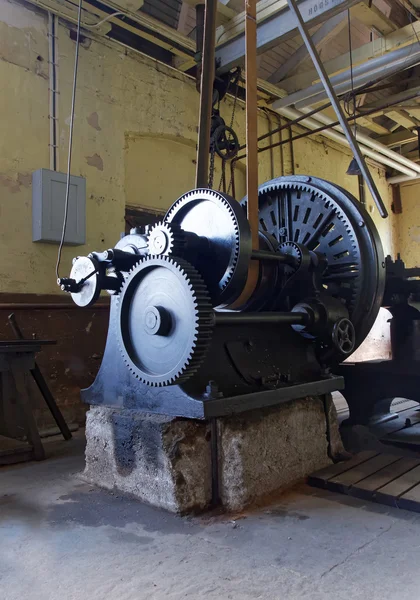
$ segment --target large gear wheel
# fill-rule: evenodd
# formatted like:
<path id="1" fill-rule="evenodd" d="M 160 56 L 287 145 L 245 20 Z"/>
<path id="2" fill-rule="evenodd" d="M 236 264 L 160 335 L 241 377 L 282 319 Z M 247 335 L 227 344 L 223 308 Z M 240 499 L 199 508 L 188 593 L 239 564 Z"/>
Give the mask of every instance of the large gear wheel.
<path id="1" fill-rule="evenodd" d="M 174 223 L 168 223 L 160 222 L 152 227 L 148 235 L 148 249 L 150 254 L 155 256 L 164 255 L 174 255 L 180 257 L 182 257 L 184 253 L 186 242 L 185 236 L 180 226 Z"/>
<path id="2" fill-rule="evenodd" d="M 322 283 L 325 291 L 334 297 L 340 299 L 347 308 L 356 333 L 354 349 L 358 347 L 369 332 L 377 316 L 384 292 L 385 278 L 385 266 L 381 243 L 373 221 L 360 203 L 349 193 L 340 187 L 318 178 L 301 176 L 278 177 L 259 187 L 259 221 L 261 230 L 274 236 L 279 243 L 293 242 L 325 256 L 329 264 L 323 276 Z M 246 208 L 247 198 L 240 203 Z"/>
<path id="3" fill-rule="evenodd" d="M 149 386 L 158 387 L 182 383 L 198 370 L 204 359 L 211 341 L 213 325 L 213 312 L 208 292 L 201 277 L 194 267 L 184 260 L 167 256 L 149 256 L 137 264 L 129 273 L 118 299 L 118 339 L 123 358 L 130 371 L 141 381 Z"/>
<path id="4" fill-rule="evenodd" d="M 211 259 L 204 255 L 187 256 L 188 260 L 194 264 L 206 281 L 211 295 L 213 306 L 225 306 L 233 302 L 241 293 L 246 282 L 248 271 L 248 266 L 252 249 L 250 229 L 247 219 L 238 202 L 226 194 L 208 189 L 196 189 L 181 196 L 172 206 L 167 213 L 164 219 L 166 223 L 178 225 L 186 232 L 193 232 L 199 236 L 207 239 L 211 250 Z"/>

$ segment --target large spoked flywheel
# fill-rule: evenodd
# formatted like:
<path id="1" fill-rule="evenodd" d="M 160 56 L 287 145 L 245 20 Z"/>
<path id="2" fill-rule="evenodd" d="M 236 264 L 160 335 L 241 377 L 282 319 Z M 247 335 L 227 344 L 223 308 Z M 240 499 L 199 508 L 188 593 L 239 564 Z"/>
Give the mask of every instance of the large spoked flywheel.
<path id="1" fill-rule="evenodd" d="M 294 242 L 325 256 L 328 262 L 328 266 L 323 276 L 323 286 L 330 295 L 341 300 L 346 306 L 356 332 L 356 347 L 362 342 L 370 330 L 377 316 L 383 296 L 385 281 L 385 267 L 382 246 L 374 223 L 361 204 L 349 193 L 338 186 L 317 178 L 300 176 L 279 177 L 262 185 L 259 189 L 259 214 L 260 230 L 268 233 L 275 237 L 279 243 Z M 241 204 L 246 205 L 246 197 Z"/>

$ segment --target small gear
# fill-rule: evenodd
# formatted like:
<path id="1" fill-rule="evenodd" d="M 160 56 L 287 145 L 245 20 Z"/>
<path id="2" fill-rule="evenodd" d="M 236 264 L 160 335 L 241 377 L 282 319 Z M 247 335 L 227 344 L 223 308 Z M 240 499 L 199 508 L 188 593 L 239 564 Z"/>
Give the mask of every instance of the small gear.
<path id="1" fill-rule="evenodd" d="M 195 268 L 183 259 L 166 256 L 150 256 L 140 261 L 129 273 L 118 299 L 118 340 L 123 359 L 130 371 L 142 382 L 153 387 L 160 387 L 184 382 L 200 368 L 211 342 L 214 317 L 209 295 L 203 280 Z"/>
<path id="2" fill-rule="evenodd" d="M 159 222 L 150 229 L 147 240 L 149 253 L 154 256 L 169 255 L 183 256 L 186 243 L 185 236 L 180 226 L 175 223 L 171 223 Z"/>
<path id="3" fill-rule="evenodd" d="M 277 247 L 276 252 L 287 255 L 293 257 L 294 261 L 294 264 L 291 263 L 284 266 L 284 274 L 289 275 L 295 273 L 300 266 L 302 262 L 302 251 L 298 244 L 288 241 L 289 242 L 284 242 Z"/>
<path id="4" fill-rule="evenodd" d="M 235 300 L 240 294 L 246 282 L 248 271 L 248 266 L 252 250 L 250 229 L 246 216 L 238 202 L 226 194 L 208 189 L 196 189 L 183 195 L 171 206 L 166 215 L 164 221 L 172 225 L 177 224 L 186 232 L 193 232 L 199 236 L 207 239 L 212 249 L 212 256 L 211 260 L 203 256 L 186 256 L 203 276 L 209 288 L 213 306 L 225 306 Z"/>

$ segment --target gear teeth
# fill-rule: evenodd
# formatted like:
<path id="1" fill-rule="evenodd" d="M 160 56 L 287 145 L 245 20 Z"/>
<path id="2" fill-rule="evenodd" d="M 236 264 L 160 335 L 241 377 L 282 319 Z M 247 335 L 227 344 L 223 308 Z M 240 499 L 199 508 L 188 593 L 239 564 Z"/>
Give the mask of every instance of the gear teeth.
<path id="1" fill-rule="evenodd" d="M 182 258 L 174 258 L 168 255 L 154 256 L 149 255 L 141 260 L 130 270 L 122 287 L 118 301 L 119 311 L 123 310 L 124 295 L 131 282 L 136 278 L 141 271 L 149 266 L 167 266 L 178 273 L 185 283 L 192 296 L 194 311 L 191 319 L 194 327 L 194 336 L 189 353 L 180 369 L 166 378 L 156 379 L 150 379 L 130 360 L 121 336 L 118 340 L 119 348 L 125 363 L 132 374 L 141 382 L 152 387 L 159 387 L 183 383 L 198 371 L 205 358 L 212 339 L 213 325 L 213 310 L 208 291 L 201 276 L 193 266 Z"/>
<path id="2" fill-rule="evenodd" d="M 358 245 L 354 235 L 353 229 L 349 224 L 348 218 L 341 206 L 335 202 L 334 203 L 322 189 L 314 189 L 313 183 L 308 182 L 308 184 L 302 181 L 291 182 L 289 177 L 285 177 L 273 182 L 269 182 L 259 188 L 259 196 L 260 200 L 266 195 L 272 193 L 277 193 L 281 191 L 288 191 L 292 190 L 311 194 L 318 198 L 323 202 L 326 209 L 333 208 L 335 217 L 340 220 L 343 224 L 347 234 L 351 248 L 354 254 L 354 260 L 358 262 L 357 257 Z M 358 298 L 360 296 L 362 281 L 358 278 L 354 278 L 353 282 L 351 298 L 347 304 L 350 315 L 354 309 Z M 247 197 L 240 202 L 246 211 Z"/>
<path id="3" fill-rule="evenodd" d="M 204 193 L 207 197 L 210 196 L 219 202 L 227 210 L 232 222 L 232 228 L 235 234 L 235 242 L 230 262 L 224 274 L 219 282 L 219 288 L 221 292 L 225 290 L 232 278 L 239 258 L 240 244 L 240 232 L 236 216 L 230 204 L 220 192 L 206 188 L 199 188 L 186 193 L 177 200 L 171 207 L 165 217 L 165 223 L 173 225 L 173 219 L 182 207 L 189 203 L 196 197 L 201 198 Z"/>
<path id="4" fill-rule="evenodd" d="M 149 253 L 154 256 L 173 255 L 182 257 L 185 252 L 186 242 L 186 238 L 184 233 L 180 226 L 174 223 L 159 222 L 151 228 L 147 238 Z"/>

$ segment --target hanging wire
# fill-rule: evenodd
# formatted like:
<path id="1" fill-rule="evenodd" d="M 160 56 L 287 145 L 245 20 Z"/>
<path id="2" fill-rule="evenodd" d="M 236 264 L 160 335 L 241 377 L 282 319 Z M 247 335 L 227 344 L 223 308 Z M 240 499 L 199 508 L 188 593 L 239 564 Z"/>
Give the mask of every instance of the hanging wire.
<path id="1" fill-rule="evenodd" d="M 68 149 L 67 172 L 66 187 L 64 211 L 63 223 L 60 244 L 58 249 L 56 267 L 56 274 L 57 280 L 59 283 L 59 270 L 61 259 L 62 250 L 65 238 L 68 214 L 69 199 L 71 168 L 73 138 L 74 122 L 75 106 L 76 88 L 78 67 L 79 55 L 79 48 L 82 8 L 82 0 L 79 0 L 78 8 L 76 44 L 74 65 L 72 95 L 71 106 Z"/>

